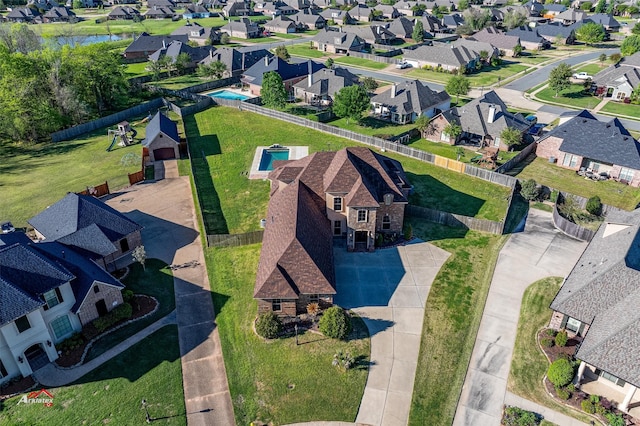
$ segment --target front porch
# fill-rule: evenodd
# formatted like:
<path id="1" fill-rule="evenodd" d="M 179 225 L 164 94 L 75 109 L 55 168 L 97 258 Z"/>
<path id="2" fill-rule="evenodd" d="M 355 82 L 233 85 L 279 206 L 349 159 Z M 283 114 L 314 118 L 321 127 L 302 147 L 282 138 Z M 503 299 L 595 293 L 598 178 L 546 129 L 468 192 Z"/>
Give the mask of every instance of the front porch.
<path id="1" fill-rule="evenodd" d="M 636 423 L 640 423 L 640 392 L 638 392 L 636 387 L 628 383 L 618 381 L 619 384 L 614 383 L 606 373 L 602 373 L 585 363 L 582 363 L 578 373 L 578 377 L 582 376 L 579 387 L 582 391 L 591 395 L 599 395 L 616 404 L 619 410 L 626 412 L 637 420 Z M 624 383 L 624 387 L 620 385 Z"/>

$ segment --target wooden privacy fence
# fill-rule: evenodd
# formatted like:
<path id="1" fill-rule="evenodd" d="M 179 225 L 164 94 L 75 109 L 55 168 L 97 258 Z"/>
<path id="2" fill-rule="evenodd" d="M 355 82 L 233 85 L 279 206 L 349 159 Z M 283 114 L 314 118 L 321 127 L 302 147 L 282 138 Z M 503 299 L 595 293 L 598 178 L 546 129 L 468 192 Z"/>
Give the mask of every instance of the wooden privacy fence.
<path id="1" fill-rule="evenodd" d="M 497 168 L 495 171 L 497 173 L 506 173 L 512 169 L 523 160 L 531 153 L 536 151 L 537 143 L 534 141 L 527 146 L 519 153 L 513 158 Z"/>
<path id="2" fill-rule="evenodd" d="M 556 228 L 557 228 L 567 235 L 580 240 L 590 242 L 595 234 L 595 232 L 570 221 L 561 216 L 558 210 L 557 204 L 554 204 L 553 215 L 553 221 Z"/>
<path id="3" fill-rule="evenodd" d="M 432 222 L 452 227 L 469 229 L 486 232 L 499 235 L 503 234 L 504 230 L 504 222 L 500 222 L 470 217 L 418 206 L 410 205 L 406 205 L 406 215 L 420 218 Z"/>
<path id="4" fill-rule="evenodd" d="M 207 243 L 208 247 L 233 247 L 246 245 L 260 243 L 262 242 L 264 231 L 260 230 L 251 232 L 239 234 L 219 234 L 207 235 Z"/>
<path id="5" fill-rule="evenodd" d="M 137 183 L 141 182 L 145 180 L 145 176 L 144 169 L 141 170 L 133 173 L 129 173 L 128 176 L 129 181 L 130 185 L 133 185 Z"/>
<path id="6" fill-rule="evenodd" d="M 102 196 L 110 194 L 110 191 L 109 186 L 107 181 L 103 182 L 105 183 L 96 186 L 90 187 L 86 187 L 88 188 L 83 191 L 79 192 L 76 194 L 83 195 L 89 195 L 97 197 L 102 197 Z"/>

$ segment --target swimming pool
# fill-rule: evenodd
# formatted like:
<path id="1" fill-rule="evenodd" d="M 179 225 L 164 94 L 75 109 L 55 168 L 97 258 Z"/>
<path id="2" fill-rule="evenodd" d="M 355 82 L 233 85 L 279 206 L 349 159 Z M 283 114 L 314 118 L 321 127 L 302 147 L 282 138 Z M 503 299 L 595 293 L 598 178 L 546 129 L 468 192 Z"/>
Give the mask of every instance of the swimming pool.
<path id="1" fill-rule="evenodd" d="M 243 101 L 250 98 L 249 97 L 249 96 L 244 95 L 234 92 L 226 90 L 220 90 L 222 91 L 213 92 L 208 94 L 208 96 L 226 99 L 237 100 Z"/>
<path id="2" fill-rule="evenodd" d="M 273 161 L 280 160 L 289 160 L 289 149 L 285 148 L 279 148 L 277 149 L 263 149 L 258 170 L 261 171 L 268 171 L 273 170 Z"/>

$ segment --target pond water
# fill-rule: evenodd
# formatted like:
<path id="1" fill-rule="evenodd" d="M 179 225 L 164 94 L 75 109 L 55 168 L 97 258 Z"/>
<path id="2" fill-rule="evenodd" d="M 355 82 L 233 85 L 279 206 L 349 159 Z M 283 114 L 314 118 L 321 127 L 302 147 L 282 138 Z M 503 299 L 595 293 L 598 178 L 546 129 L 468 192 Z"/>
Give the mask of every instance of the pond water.
<path id="1" fill-rule="evenodd" d="M 78 45 L 87 45 L 104 42 L 122 40 L 124 37 L 117 35 L 94 35 L 90 36 L 58 36 L 45 39 L 57 45 L 69 45 L 73 46 Z"/>

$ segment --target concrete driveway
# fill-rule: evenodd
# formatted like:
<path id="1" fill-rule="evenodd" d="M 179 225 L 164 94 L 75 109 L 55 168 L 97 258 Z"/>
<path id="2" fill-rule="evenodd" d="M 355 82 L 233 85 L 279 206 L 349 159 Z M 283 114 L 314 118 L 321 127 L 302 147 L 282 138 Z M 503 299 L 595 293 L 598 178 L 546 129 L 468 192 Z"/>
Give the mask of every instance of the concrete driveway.
<path id="1" fill-rule="evenodd" d="M 424 306 L 433 280 L 450 253 L 427 243 L 421 242 L 397 248 L 378 250 L 372 253 L 349 253 L 343 248 L 334 248 L 337 289 L 336 304 L 357 312 L 364 320 L 371 334 L 371 364 L 363 397 L 356 420 L 356 424 L 379 425 L 406 425 L 408 421 L 424 317 Z"/>

